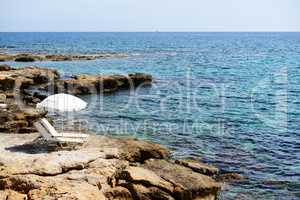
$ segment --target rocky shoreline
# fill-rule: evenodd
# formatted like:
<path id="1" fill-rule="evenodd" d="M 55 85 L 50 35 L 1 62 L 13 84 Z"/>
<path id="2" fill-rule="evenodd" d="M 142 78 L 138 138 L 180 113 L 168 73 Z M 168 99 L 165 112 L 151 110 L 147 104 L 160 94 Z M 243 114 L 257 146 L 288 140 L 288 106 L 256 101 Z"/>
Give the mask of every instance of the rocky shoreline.
<path id="1" fill-rule="evenodd" d="M 152 82 L 152 75 L 137 73 L 126 75 L 113 75 L 109 76 L 95 75 L 79 75 L 67 80 L 62 80 L 57 70 L 35 67 L 29 67 L 14 69 L 7 65 L 0 65 L 0 105 L 8 105 L 0 108 L 0 200 L 16 200 L 27 199 L 31 200 L 52 199 L 76 199 L 89 200 L 93 199 L 124 200 L 130 199 L 137 200 L 157 199 L 166 200 L 212 200 L 217 198 L 223 182 L 242 178 L 235 174 L 223 174 L 215 167 L 191 159 L 175 160 L 171 159 L 169 150 L 159 145 L 149 142 L 133 139 L 91 135 L 86 143 L 82 146 L 60 145 L 46 143 L 38 137 L 31 123 L 47 114 L 36 111 L 34 105 L 46 97 L 38 91 L 47 91 L 53 93 L 65 92 L 75 94 L 86 94 L 114 92 L 125 89 L 130 89 L 146 85 Z"/>
<path id="2" fill-rule="evenodd" d="M 160 145 L 149 142 L 132 139 L 124 139 L 91 135 L 87 143 L 84 145 L 71 150 L 65 149 L 52 149 L 44 143 L 33 140 L 39 135 L 35 134 L 24 134 L 20 135 L 12 134 L 2 134 L 0 138 L 0 199 L 12 199 L 16 200 L 23 199 L 37 200 L 46 199 L 100 199 L 124 199 L 144 200 L 148 199 L 187 200 L 193 199 L 202 200 L 211 200 L 216 199 L 217 195 L 221 188 L 221 184 L 216 181 L 217 177 L 226 176 L 220 174 L 218 169 L 212 166 L 193 160 L 174 160 L 170 159 L 170 152 Z"/>
<path id="3" fill-rule="evenodd" d="M 0 104 L 3 103 L 7 104 L 7 108 L 0 108 L 0 132 L 21 133 L 29 133 L 34 132 L 33 121 L 45 115 L 45 113 L 40 113 L 35 110 L 35 105 L 45 98 L 46 94 L 67 93 L 77 95 L 101 93 L 111 93 L 126 89 L 133 89 L 140 86 L 149 85 L 152 81 L 152 76 L 147 74 L 139 73 L 135 73 L 127 75 L 112 75 L 108 76 L 98 75 L 82 75 L 76 76 L 71 79 L 64 80 L 60 79 L 59 73 L 55 70 L 31 66 L 22 68 L 12 68 L 7 65 L 0 65 Z M 23 108 L 19 108 L 21 104 Z"/>

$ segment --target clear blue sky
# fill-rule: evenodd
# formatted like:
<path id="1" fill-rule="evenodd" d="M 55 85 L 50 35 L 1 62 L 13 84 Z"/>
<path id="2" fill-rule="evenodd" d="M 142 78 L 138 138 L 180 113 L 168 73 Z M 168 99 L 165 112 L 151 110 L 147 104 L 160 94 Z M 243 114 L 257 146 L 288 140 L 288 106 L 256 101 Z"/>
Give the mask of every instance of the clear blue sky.
<path id="1" fill-rule="evenodd" d="M 300 0 L 0 0 L 0 31 L 158 31 L 265 31 L 300 31 Z"/>

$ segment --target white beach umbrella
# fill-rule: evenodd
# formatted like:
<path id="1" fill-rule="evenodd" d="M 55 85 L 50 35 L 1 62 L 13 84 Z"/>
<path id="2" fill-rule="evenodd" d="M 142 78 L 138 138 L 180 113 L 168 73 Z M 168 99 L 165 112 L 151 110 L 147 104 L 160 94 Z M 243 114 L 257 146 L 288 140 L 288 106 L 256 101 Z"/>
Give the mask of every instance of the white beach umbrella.
<path id="1" fill-rule="evenodd" d="M 40 109 L 44 109 L 50 111 L 66 112 L 75 111 L 79 111 L 87 107 L 87 103 L 79 98 L 72 95 L 66 94 L 60 93 L 62 94 L 58 94 L 52 95 L 43 100 L 42 102 L 37 104 L 37 108 Z"/>

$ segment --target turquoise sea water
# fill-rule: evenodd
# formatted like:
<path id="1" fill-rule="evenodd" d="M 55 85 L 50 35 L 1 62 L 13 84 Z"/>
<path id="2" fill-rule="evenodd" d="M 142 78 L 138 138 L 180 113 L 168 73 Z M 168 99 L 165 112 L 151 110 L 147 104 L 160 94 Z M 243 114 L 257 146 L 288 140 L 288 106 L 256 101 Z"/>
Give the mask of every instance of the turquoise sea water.
<path id="1" fill-rule="evenodd" d="M 143 72 L 152 74 L 156 80 L 151 87 L 140 88 L 134 91 L 122 91 L 114 94 L 102 96 L 92 95 L 80 97 L 89 102 L 89 108 L 76 114 L 74 118 L 88 120 L 88 128 L 100 134 L 122 134 L 158 142 L 169 147 L 175 157 L 195 157 L 219 167 L 225 171 L 238 172 L 247 178 L 243 181 L 226 185 L 219 199 L 300 199 L 300 33 L 0 33 L 0 49 L 10 52 L 25 52 L 91 54 L 102 52 L 128 53 L 127 58 L 97 60 L 93 61 L 63 62 L 7 63 L 16 66 L 36 65 L 58 69 L 64 78 L 77 74 L 126 74 L 132 72 Z"/>

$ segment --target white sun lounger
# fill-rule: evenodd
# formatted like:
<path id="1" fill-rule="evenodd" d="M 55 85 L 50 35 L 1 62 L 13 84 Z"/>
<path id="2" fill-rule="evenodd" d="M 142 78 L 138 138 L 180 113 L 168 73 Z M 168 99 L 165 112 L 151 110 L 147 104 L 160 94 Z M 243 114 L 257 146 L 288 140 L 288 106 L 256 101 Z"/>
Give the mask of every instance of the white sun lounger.
<path id="1" fill-rule="evenodd" d="M 6 109 L 7 108 L 7 104 L 1 103 L 0 104 L 0 109 Z"/>
<path id="2" fill-rule="evenodd" d="M 48 120 L 44 118 L 42 118 L 41 121 L 42 124 L 53 136 L 58 137 L 69 137 L 86 138 L 90 136 L 88 134 L 72 133 L 63 133 L 65 132 L 59 133 L 57 132 L 54 127 L 50 124 Z"/>
<path id="3" fill-rule="evenodd" d="M 64 142 L 83 143 L 88 136 L 89 138 L 89 135 L 88 134 L 70 133 L 58 133 L 52 125 L 44 118 L 39 121 L 35 122 L 34 125 L 35 127 L 38 131 L 45 139 L 49 141 Z"/>

